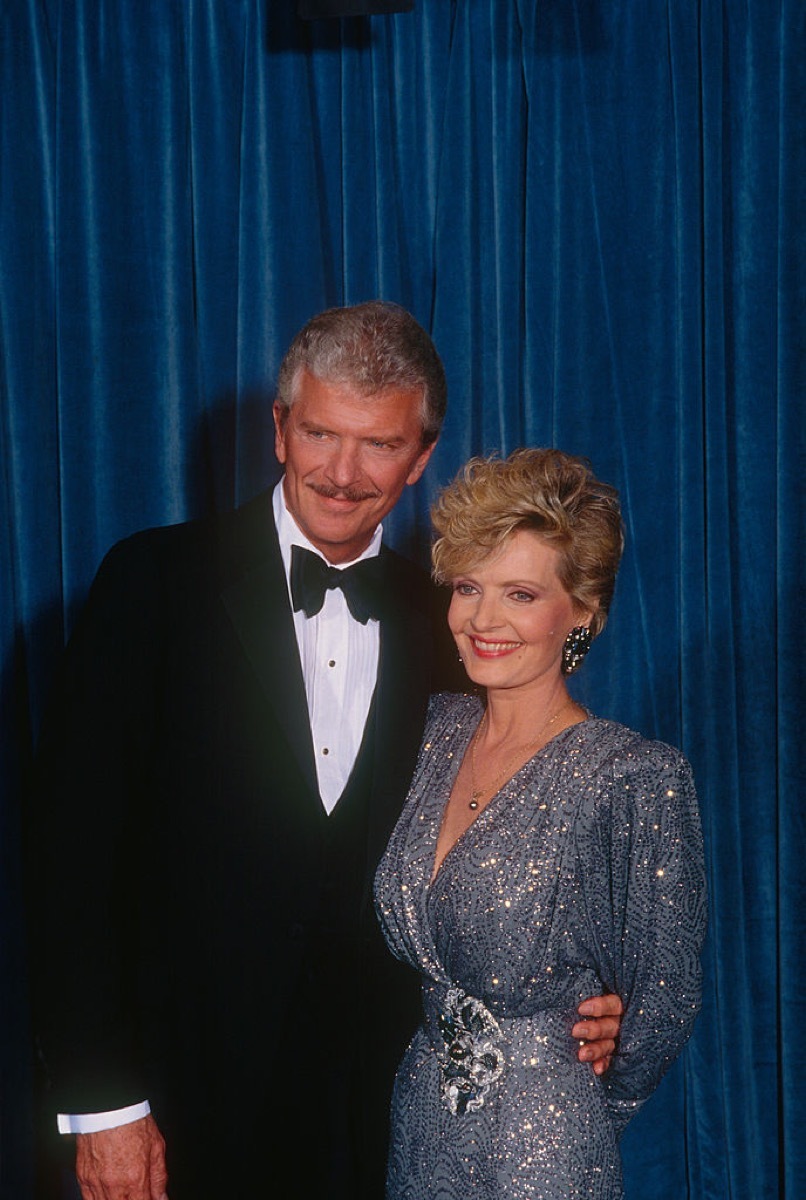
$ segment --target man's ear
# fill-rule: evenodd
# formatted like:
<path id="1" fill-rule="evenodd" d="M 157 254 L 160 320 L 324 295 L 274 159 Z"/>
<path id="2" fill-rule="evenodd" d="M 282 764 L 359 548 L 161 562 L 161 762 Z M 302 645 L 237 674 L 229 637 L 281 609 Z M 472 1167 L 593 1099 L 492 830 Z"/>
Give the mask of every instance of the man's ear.
<path id="1" fill-rule="evenodd" d="M 407 485 L 411 485 L 417 482 L 420 478 L 435 448 L 438 438 L 422 449 L 414 463 L 407 477 L 406 481 Z"/>

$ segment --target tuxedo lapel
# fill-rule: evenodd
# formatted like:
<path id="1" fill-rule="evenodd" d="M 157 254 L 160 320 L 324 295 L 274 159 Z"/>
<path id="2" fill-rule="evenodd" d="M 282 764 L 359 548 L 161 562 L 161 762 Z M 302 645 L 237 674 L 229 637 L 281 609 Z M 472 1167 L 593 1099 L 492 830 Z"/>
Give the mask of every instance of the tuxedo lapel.
<path id="1" fill-rule="evenodd" d="M 261 504 L 257 520 L 252 505 L 243 510 L 244 522 L 236 547 L 245 566 L 242 574 L 222 590 L 222 600 L 235 628 L 242 646 L 262 686 L 278 724 L 293 751 L 305 779 L 315 796 L 319 796 L 307 702 L 285 575 L 270 504 Z"/>

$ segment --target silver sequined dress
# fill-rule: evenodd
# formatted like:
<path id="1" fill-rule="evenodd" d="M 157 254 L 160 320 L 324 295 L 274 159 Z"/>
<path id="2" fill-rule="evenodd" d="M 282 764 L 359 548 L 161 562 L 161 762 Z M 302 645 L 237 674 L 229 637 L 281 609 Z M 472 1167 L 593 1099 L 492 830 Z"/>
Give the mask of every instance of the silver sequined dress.
<path id="1" fill-rule="evenodd" d="M 561 732 L 504 786 L 446 856 L 433 884 L 431 878 L 441 820 L 459 764 L 481 716 L 481 704 L 470 696 L 433 697 L 420 759 L 406 804 L 375 877 L 375 903 L 391 949 L 423 975 L 424 1019 L 400 1065 L 395 1085 L 387 1200 L 616 1200 L 623 1195 L 617 1137 L 640 1104 L 648 1097 L 689 1036 L 700 1002 L 700 953 L 705 926 L 705 888 L 700 824 L 690 768 L 678 751 L 609 721 L 592 718 Z M 570 1032 L 579 1000 L 604 990 L 619 992 L 626 1005 L 617 1058 L 603 1080 L 577 1061 Z"/>

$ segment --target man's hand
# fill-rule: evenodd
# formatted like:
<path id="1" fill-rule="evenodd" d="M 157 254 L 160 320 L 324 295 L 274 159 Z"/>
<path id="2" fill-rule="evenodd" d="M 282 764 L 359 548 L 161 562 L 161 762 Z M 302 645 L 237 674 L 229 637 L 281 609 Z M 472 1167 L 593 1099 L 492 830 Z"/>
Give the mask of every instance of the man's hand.
<path id="1" fill-rule="evenodd" d="M 595 1074 L 601 1075 L 609 1068 L 619 1032 L 623 1007 L 620 997 L 615 994 L 606 994 L 585 1000 L 578 1006 L 578 1011 L 584 1019 L 576 1023 L 572 1029 L 572 1036 L 582 1042 L 578 1051 L 578 1061 L 591 1063 Z"/>
<path id="2" fill-rule="evenodd" d="M 76 1172 L 83 1200 L 167 1200 L 167 1176 L 164 1140 L 152 1116 L 148 1115 L 132 1123 L 95 1133 L 76 1134 Z"/>

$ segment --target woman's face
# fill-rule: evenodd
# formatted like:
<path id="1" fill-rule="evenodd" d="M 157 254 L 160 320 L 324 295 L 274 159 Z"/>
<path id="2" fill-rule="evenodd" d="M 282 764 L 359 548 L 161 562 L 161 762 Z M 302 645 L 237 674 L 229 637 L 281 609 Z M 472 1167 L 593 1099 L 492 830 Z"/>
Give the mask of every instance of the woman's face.
<path id="1" fill-rule="evenodd" d="M 484 687 L 509 689 L 556 683 L 561 674 L 561 652 L 566 636 L 575 625 L 588 623 L 592 613 L 576 608 L 557 575 L 559 552 L 530 530 L 519 530 L 488 558 L 452 581 L 453 594 L 447 620 L 470 679 Z"/>

